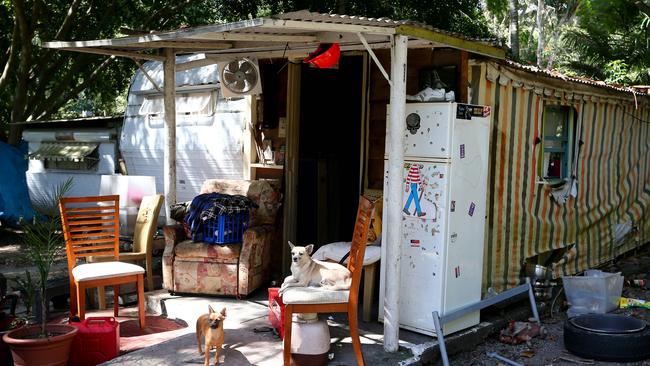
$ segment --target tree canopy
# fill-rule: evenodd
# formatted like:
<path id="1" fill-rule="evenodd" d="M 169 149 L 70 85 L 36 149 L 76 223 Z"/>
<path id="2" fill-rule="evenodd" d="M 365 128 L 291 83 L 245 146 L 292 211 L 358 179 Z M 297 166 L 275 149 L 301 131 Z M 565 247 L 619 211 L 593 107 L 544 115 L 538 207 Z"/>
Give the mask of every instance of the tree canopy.
<path id="1" fill-rule="evenodd" d="M 108 38 L 207 24 L 211 24 L 304 9 L 314 11 L 417 20 L 439 28 L 478 37 L 510 38 L 510 44 L 517 46 L 512 55 L 516 60 L 615 83 L 636 84 L 649 82 L 650 42 L 648 35 L 650 24 L 650 5 L 644 0 L 368 0 L 178 0 L 172 1 L 150 0 L 120 0 L 110 1 L 88 0 L 0 0 L 0 51 L 0 117 L 0 133 L 6 131 L 8 122 L 77 116 L 84 111 L 91 111 L 96 115 L 122 113 L 128 84 L 137 66 L 131 60 L 40 48 L 42 42 L 54 40 L 84 40 Z M 20 136 L 18 129 L 12 127 L 10 141 L 16 143 Z"/>

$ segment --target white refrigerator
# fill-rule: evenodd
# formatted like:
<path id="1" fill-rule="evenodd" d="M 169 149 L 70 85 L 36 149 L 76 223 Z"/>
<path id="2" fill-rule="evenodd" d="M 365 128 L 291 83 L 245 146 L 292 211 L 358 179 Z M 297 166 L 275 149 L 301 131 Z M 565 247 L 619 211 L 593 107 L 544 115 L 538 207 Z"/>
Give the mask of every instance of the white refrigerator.
<path id="1" fill-rule="evenodd" d="M 436 310 L 442 315 L 458 308 L 481 300 L 488 163 L 488 152 L 490 128 L 490 107 L 453 103 L 415 103 L 406 105 L 406 116 L 404 136 L 405 152 L 403 168 L 401 222 L 403 233 L 401 240 L 400 312 L 399 317 L 400 327 L 420 333 L 431 335 L 435 334 L 432 311 Z M 445 335 L 479 324 L 479 311 L 443 325 Z M 384 242 L 382 249 L 379 319 L 383 321 L 383 308 L 386 254 Z M 383 238 L 390 229 L 384 215 Z"/>

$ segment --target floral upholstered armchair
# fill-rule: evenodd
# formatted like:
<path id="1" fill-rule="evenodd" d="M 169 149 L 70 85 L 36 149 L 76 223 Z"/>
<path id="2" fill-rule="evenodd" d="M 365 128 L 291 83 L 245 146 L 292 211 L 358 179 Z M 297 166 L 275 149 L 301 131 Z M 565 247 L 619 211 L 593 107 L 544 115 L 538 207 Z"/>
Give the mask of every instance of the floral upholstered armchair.
<path id="1" fill-rule="evenodd" d="M 221 295 L 246 296 L 268 280 L 270 269 L 270 254 L 272 239 L 275 235 L 277 216 L 281 201 L 279 182 L 275 180 L 233 180 L 213 179 L 204 181 L 200 194 L 216 192 L 226 194 L 246 196 L 259 206 L 251 210 L 250 225 L 243 235 L 242 243 L 236 243 L 223 245 L 194 242 L 187 237 L 181 224 L 164 227 L 165 247 L 163 258 L 163 287 L 172 292 L 205 294 L 212 295 Z"/>

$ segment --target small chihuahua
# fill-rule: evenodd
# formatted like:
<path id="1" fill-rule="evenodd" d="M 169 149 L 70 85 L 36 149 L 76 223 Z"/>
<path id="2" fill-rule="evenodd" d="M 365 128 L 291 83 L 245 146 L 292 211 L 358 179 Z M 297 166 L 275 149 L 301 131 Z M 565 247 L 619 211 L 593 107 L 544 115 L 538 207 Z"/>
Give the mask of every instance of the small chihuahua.
<path id="1" fill-rule="evenodd" d="M 210 358 L 210 350 L 213 346 L 216 348 L 215 365 L 219 363 L 219 355 L 223 345 L 225 336 L 224 332 L 223 323 L 226 317 L 226 308 L 224 307 L 219 313 L 215 312 L 213 308 L 209 305 L 209 313 L 202 315 L 197 319 L 196 328 L 196 332 L 198 348 L 200 354 L 204 354 L 201 347 L 201 336 L 205 336 L 205 359 L 204 366 L 209 366 Z"/>

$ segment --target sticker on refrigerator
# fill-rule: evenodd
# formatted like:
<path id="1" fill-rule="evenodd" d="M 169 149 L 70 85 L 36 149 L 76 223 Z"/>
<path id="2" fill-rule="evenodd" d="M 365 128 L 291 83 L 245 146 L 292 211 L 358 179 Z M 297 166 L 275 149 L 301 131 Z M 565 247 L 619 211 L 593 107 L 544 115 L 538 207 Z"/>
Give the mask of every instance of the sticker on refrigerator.
<path id="1" fill-rule="evenodd" d="M 461 159 L 465 158 L 465 144 L 461 144 L 460 147 L 460 157 Z"/>
<path id="2" fill-rule="evenodd" d="M 450 238 L 452 243 L 456 242 L 458 235 L 457 233 L 453 233 Z"/>
<path id="3" fill-rule="evenodd" d="M 408 195 L 408 198 L 403 208 L 403 212 L 408 216 L 415 215 L 418 217 L 423 217 L 427 213 L 422 211 L 420 203 L 422 199 L 422 194 L 424 191 L 422 184 L 421 169 L 425 166 L 415 163 L 410 165 L 406 178 L 406 185 L 405 190 Z M 414 204 L 414 210 L 411 214 L 411 205 Z"/>
<path id="4" fill-rule="evenodd" d="M 484 106 L 483 109 L 483 115 L 481 116 L 485 117 L 489 117 L 491 113 L 491 107 L 489 106 Z"/>
<path id="5" fill-rule="evenodd" d="M 460 267 L 458 266 L 454 268 L 454 273 L 456 278 L 460 277 L 461 274 Z"/>
<path id="6" fill-rule="evenodd" d="M 475 203 L 471 202 L 468 213 L 470 215 L 468 216 L 473 216 L 476 205 L 475 207 Z"/>
<path id="7" fill-rule="evenodd" d="M 451 203 L 450 208 L 450 212 L 455 212 L 455 208 L 456 204 L 455 200 L 452 200 Z"/>
<path id="8" fill-rule="evenodd" d="M 420 240 L 416 239 L 411 239 L 410 242 L 410 246 L 413 247 L 420 247 Z"/>
<path id="9" fill-rule="evenodd" d="M 471 120 L 472 117 L 486 117 L 485 112 L 485 107 L 481 106 L 470 105 L 464 104 L 458 104 L 457 109 L 456 118 L 459 119 Z M 488 109 L 488 116 L 490 112 Z"/>
<path id="10" fill-rule="evenodd" d="M 413 135 L 415 135 L 420 128 L 421 126 L 421 120 L 420 116 L 416 113 L 410 113 L 406 118 L 406 125 L 409 132 Z"/>

